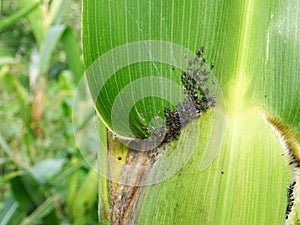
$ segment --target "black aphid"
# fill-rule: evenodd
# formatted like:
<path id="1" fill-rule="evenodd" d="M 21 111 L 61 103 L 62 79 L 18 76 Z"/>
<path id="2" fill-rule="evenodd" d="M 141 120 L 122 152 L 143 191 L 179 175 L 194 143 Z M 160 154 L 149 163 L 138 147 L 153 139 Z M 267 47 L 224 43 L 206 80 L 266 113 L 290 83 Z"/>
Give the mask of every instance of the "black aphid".
<path id="1" fill-rule="evenodd" d="M 204 57 L 201 61 L 200 66 L 202 66 L 206 64 L 206 59 Z"/>
<path id="2" fill-rule="evenodd" d="M 207 102 L 209 101 L 208 97 L 204 96 L 202 97 L 202 101 Z"/>
<path id="3" fill-rule="evenodd" d="M 198 57 L 201 57 L 204 52 L 204 46 L 203 46 L 196 52 L 198 53 L 196 53 Z"/>
<path id="4" fill-rule="evenodd" d="M 201 74 L 205 76 L 209 74 L 210 72 L 205 69 L 204 68 L 201 72 Z"/>
<path id="5" fill-rule="evenodd" d="M 210 94 L 209 93 L 209 89 L 207 87 L 204 91 L 203 89 L 203 94 L 206 95 Z"/>
<path id="6" fill-rule="evenodd" d="M 164 111 L 165 118 L 166 116 L 168 118 L 170 116 L 171 110 L 167 108 L 165 108 Z"/>

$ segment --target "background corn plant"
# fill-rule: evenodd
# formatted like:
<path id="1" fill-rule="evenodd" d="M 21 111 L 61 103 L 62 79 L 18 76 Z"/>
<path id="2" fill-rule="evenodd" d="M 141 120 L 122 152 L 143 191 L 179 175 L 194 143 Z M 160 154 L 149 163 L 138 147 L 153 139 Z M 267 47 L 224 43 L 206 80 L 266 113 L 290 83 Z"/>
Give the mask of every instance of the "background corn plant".
<path id="1" fill-rule="evenodd" d="M 83 2 L 83 46 L 85 67 L 88 68 L 97 58 L 115 47 L 131 42 L 145 40 L 159 40 L 172 42 L 195 51 L 203 44 L 206 48 L 207 61 L 215 65 L 214 73 L 224 94 L 226 107 L 227 125 L 220 153 L 209 167 L 203 171 L 199 171 L 199 165 L 209 139 L 210 128 L 209 123 L 211 116 L 209 112 L 199 119 L 201 130 L 201 137 L 196 144 L 193 139 L 184 140 L 186 145 L 196 145 L 197 149 L 187 165 L 178 173 L 164 182 L 143 188 L 139 193 L 138 207 L 134 211 L 125 213 L 132 215 L 131 223 L 142 224 L 281 224 L 299 224 L 298 183 L 297 173 L 299 164 L 300 102 L 298 87 L 300 83 L 299 64 L 299 2 L 294 0 L 282 1 L 260 1 L 256 0 L 230 1 L 183 0 L 177 1 L 113 1 L 91 0 Z M 172 76 L 179 85 L 182 71 L 178 70 L 174 71 L 164 65 L 155 64 L 160 74 L 153 72 L 152 65 L 145 63 L 140 65 L 131 65 L 118 72 L 113 81 L 106 82 L 102 94 L 109 93 L 111 97 L 105 97 L 107 102 L 113 102 L 118 92 L 136 79 L 154 74 L 168 79 Z M 108 181 L 103 179 L 100 186 L 102 223 L 108 223 L 111 218 L 107 197 L 111 199 L 122 198 L 109 189 Z M 145 114 L 154 107 L 162 103 L 155 99 L 135 106 L 140 115 Z M 115 157 L 124 156 L 124 148 L 117 144 L 115 140 L 108 138 L 109 145 L 114 147 L 110 150 Z M 99 103 L 98 111 L 106 113 L 101 115 L 109 125 L 110 111 Z M 140 118 L 135 114 L 130 117 L 132 123 L 139 127 Z M 292 199 L 297 199 L 288 207 L 287 191 Z M 288 191 L 286 187 L 294 181 L 297 188 L 290 187 L 293 191 Z M 90 79 L 90 88 L 93 93 L 93 82 L 98 82 Z M 128 220 L 123 219 L 114 224 L 122 224 Z"/>
<path id="2" fill-rule="evenodd" d="M 97 173 L 87 164 L 95 162 L 95 154 L 84 160 L 78 150 L 74 140 L 72 128 L 72 102 L 74 90 L 83 73 L 83 65 L 81 60 L 80 39 L 80 25 L 81 1 L 54 0 L 6 1 L 0 0 L 0 7 L 0 125 L 0 225 L 15 224 L 97 224 Z"/>

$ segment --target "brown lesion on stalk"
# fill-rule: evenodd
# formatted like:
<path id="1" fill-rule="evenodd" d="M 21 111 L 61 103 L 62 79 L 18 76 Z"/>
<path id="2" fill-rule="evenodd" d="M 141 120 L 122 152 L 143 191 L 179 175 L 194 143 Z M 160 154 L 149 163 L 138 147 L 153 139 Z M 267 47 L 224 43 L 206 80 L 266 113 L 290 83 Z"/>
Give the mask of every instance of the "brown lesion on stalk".
<path id="1" fill-rule="evenodd" d="M 271 115 L 264 110 L 262 110 L 265 117 L 271 127 L 275 132 L 279 138 L 286 151 L 288 157 L 289 163 L 293 172 L 293 180 L 290 185 L 287 189 L 287 196 L 288 198 L 286 210 L 286 225 L 294 223 L 295 216 L 299 216 L 299 212 L 297 212 L 300 208 L 298 200 L 300 196 L 300 135 L 289 127 L 283 123 L 277 118 Z"/>
<path id="2" fill-rule="evenodd" d="M 108 154 L 110 155 L 108 163 L 110 180 L 109 184 L 110 198 L 110 220 L 113 225 L 124 225 L 135 224 L 136 214 L 136 207 L 141 194 L 144 182 L 150 169 L 154 162 L 153 155 L 156 150 L 146 151 L 136 151 L 128 148 L 122 144 L 118 138 L 114 138 L 112 133 L 108 131 Z M 122 159 L 123 167 L 116 169 L 112 160 L 120 161 L 120 156 Z M 111 181 L 117 179 L 118 182 Z"/>

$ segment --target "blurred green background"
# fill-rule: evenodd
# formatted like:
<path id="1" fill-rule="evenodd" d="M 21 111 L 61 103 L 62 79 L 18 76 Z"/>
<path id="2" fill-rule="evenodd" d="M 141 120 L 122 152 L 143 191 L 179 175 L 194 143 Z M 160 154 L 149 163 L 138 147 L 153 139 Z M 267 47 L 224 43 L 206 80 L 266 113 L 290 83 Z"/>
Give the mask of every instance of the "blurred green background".
<path id="1" fill-rule="evenodd" d="M 72 104 L 74 92 L 83 72 L 81 48 L 81 0 L 0 0 L 0 225 L 9 224 L 98 224 L 97 199 L 97 174 L 89 165 L 96 159 L 96 155 L 92 155 L 89 163 L 82 157 L 74 139 L 72 124 Z"/>

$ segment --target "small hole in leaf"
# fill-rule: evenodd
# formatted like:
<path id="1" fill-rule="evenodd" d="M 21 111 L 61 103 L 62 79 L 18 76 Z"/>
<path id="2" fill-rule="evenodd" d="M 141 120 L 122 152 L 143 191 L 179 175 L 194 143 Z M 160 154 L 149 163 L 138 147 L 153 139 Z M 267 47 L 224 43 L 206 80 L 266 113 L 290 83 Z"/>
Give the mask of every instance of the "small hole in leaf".
<path id="1" fill-rule="evenodd" d="M 120 161 L 122 160 L 122 157 L 120 156 L 119 155 L 117 159 Z"/>

